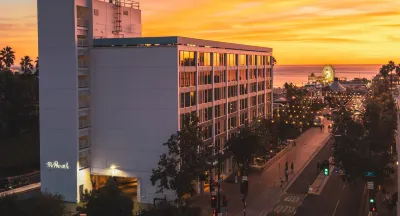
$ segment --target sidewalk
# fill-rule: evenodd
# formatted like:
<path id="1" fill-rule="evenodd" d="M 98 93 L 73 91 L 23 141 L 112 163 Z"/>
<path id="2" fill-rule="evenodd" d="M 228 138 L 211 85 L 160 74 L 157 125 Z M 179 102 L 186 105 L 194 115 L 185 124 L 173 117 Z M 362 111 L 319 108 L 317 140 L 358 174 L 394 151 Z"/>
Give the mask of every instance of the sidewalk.
<path id="1" fill-rule="evenodd" d="M 396 210 L 397 206 L 394 207 L 394 211 L 389 210 L 388 206 L 389 202 L 388 200 L 384 200 L 384 195 L 382 192 L 383 189 L 390 194 L 390 198 L 391 198 L 393 194 L 397 192 L 397 168 L 395 165 L 395 173 L 391 174 L 389 179 L 385 179 L 385 180 L 382 186 L 382 190 L 377 193 L 376 197 L 377 211 L 379 216 L 396 216 Z"/>
<path id="2" fill-rule="evenodd" d="M 282 192 L 280 187 L 280 177 L 285 180 L 284 172 L 286 160 L 288 161 L 289 167 L 292 162 L 294 163 L 294 174 L 289 174 L 289 184 L 297 175 L 299 170 L 310 161 L 316 151 L 320 149 L 321 145 L 325 143 L 329 137 L 329 133 L 327 129 L 328 121 L 325 121 L 325 129 L 323 132 L 318 128 L 311 128 L 305 132 L 299 137 L 296 140 L 297 145 L 288 151 L 282 156 L 276 160 L 262 172 L 249 173 L 248 177 L 249 185 L 249 193 L 247 199 L 247 215 L 250 216 L 254 214 L 257 215 L 264 210 L 272 208 L 278 199 L 280 194 L 287 188 L 289 188 L 285 184 Z M 243 207 L 242 196 L 240 193 L 240 186 L 241 185 L 223 182 L 220 186 L 229 199 L 228 208 L 229 215 L 243 214 Z M 210 193 L 203 194 L 193 198 L 193 206 L 203 207 L 204 215 L 211 215 L 210 200 Z"/>

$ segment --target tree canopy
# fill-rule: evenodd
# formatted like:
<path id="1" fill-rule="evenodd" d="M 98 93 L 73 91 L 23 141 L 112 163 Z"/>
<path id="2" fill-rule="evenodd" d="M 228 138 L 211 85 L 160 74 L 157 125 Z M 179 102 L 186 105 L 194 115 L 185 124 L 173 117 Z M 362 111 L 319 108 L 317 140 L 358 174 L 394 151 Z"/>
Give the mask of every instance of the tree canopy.
<path id="1" fill-rule="evenodd" d="M 132 216 L 133 202 L 131 198 L 123 194 L 123 192 L 119 189 L 117 184 L 113 178 L 111 177 L 106 183 L 105 185 L 97 190 L 95 190 L 88 192 L 87 190 L 84 192 L 82 201 L 83 205 L 82 207 L 78 207 L 78 212 L 85 213 L 89 216 L 107 216 L 111 215 L 116 216 Z"/>

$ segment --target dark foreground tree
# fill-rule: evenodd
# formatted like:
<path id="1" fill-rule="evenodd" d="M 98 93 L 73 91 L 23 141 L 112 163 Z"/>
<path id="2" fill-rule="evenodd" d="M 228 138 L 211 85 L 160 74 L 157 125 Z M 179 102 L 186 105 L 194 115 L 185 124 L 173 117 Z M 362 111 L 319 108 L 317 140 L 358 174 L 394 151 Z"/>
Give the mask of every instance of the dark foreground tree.
<path id="1" fill-rule="evenodd" d="M 228 140 L 227 146 L 228 144 L 228 149 L 232 152 L 238 165 L 243 167 L 245 169 L 247 168 L 252 159 L 254 155 L 259 149 L 259 144 L 257 135 L 255 134 L 249 126 L 244 126 L 246 127 L 241 128 L 239 132 L 231 137 L 232 138 Z"/>
<path id="2" fill-rule="evenodd" d="M 199 126 L 199 118 L 194 114 L 187 114 L 183 122 L 182 129 L 174 134 L 171 135 L 167 142 L 162 145 L 168 147 L 168 153 L 161 155 L 156 169 L 153 169 L 152 174 L 150 179 L 153 185 L 157 185 L 158 189 L 157 192 L 162 193 L 166 190 L 174 191 L 177 198 L 176 201 L 178 205 L 186 205 L 188 199 L 191 194 L 195 193 L 195 183 L 199 177 L 204 175 L 205 172 L 215 160 L 214 154 L 214 150 L 212 146 L 206 146 L 203 141 L 205 134 L 201 126 Z"/>
<path id="3" fill-rule="evenodd" d="M 25 215 L 34 216 L 63 216 L 65 213 L 65 207 L 62 195 L 54 195 L 47 193 L 40 193 L 28 199 L 20 199 L 15 196 L 8 196 L 0 198 L 0 215 L 9 216 L 27 216 Z"/>
<path id="4" fill-rule="evenodd" d="M 123 194 L 123 193 L 114 180 L 111 177 L 102 188 L 90 192 L 86 191 L 84 193 L 82 203 L 83 201 L 84 205 L 76 210 L 85 213 L 89 216 L 111 216 L 109 215 L 118 216 L 131 216 L 133 208 L 133 202 L 131 198 Z"/>

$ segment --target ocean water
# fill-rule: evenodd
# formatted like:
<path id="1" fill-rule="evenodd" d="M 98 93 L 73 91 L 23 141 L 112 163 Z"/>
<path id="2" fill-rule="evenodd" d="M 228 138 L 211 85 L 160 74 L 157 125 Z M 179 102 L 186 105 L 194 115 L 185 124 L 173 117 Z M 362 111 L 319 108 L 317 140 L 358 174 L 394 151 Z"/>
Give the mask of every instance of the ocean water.
<path id="1" fill-rule="evenodd" d="M 320 76 L 325 65 L 276 65 L 274 68 L 274 87 L 282 87 L 285 82 L 293 83 L 299 86 L 303 85 L 308 81 L 308 77 L 311 73 L 315 73 L 316 76 Z M 340 78 L 345 76 L 348 80 L 355 78 L 365 78 L 370 79 L 379 73 L 379 69 L 382 65 L 332 65 L 335 70 L 335 76 Z"/>

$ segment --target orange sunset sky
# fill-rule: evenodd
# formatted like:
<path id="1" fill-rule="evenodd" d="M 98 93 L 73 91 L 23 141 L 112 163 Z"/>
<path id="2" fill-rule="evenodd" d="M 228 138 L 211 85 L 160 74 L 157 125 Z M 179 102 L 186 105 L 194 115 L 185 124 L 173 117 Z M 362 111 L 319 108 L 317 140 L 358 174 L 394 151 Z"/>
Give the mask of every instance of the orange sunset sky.
<path id="1" fill-rule="evenodd" d="M 272 47 L 279 64 L 383 64 L 390 60 L 400 61 L 400 0 L 141 0 L 143 31 L 143 36 L 158 36 L 175 35 L 230 42 Z M 25 53 L 33 58 L 37 57 L 37 37 L 36 0 L 5 0 L 2 4 L 2 12 L 0 16 L 0 47 L 8 45 L 14 48 L 18 61 Z"/>

